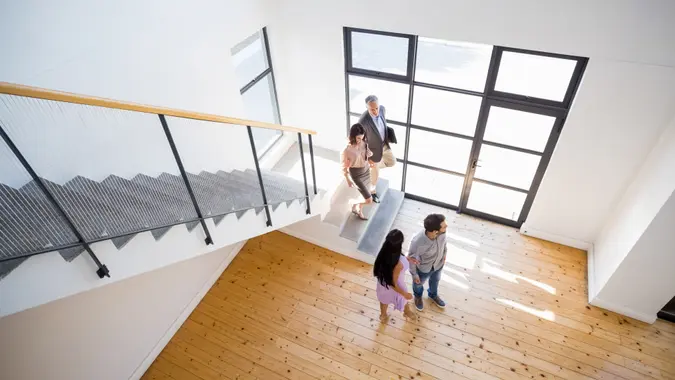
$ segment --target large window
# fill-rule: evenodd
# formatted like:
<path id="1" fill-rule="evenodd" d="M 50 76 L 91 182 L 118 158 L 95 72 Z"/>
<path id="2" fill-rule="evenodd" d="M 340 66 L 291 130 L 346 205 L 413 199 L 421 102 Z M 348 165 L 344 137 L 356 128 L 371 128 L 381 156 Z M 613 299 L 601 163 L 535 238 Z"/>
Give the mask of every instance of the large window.
<path id="1" fill-rule="evenodd" d="M 248 117 L 253 120 L 277 124 L 281 123 L 275 87 L 274 75 L 269 54 L 266 29 L 264 28 L 230 49 L 235 69 L 236 78 Z M 262 157 L 282 135 L 282 131 L 258 128 L 253 128 L 253 136 L 258 156 Z"/>
<path id="2" fill-rule="evenodd" d="M 391 146 L 399 164 L 382 172 L 382 177 L 389 178 L 391 187 L 400 188 L 408 197 L 456 209 L 462 212 L 519 227 L 526 218 L 562 128 L 587 61 L 583 58 L 504 47 L 435 39 L 397 33 L 344 28 L 348 129 L 365 110 L 365 97 L 373 93 L 387 109 L 387 124 L 396 130 L 399 143 Z"/>

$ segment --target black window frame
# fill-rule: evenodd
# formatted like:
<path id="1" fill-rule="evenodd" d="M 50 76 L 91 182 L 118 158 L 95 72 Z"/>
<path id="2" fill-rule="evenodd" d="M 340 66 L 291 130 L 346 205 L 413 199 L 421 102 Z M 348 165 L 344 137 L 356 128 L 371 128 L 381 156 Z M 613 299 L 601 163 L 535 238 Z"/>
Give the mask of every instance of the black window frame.
<path id="1" fill-rule="evenodd" d="M 262 42 L 264 46 L 264 52 L 267 65 L 268 67 L 246 84 L 240 88 L 240 95 L 242 95 L 247 91 L 270 75 L 271 86 L 273 102 L 272 106 L 273 106 L 277 119 L 281 126 L 282 121 L 279 104 L 273 67 L 271 58 L 268 35 L 267 32 L 267 27 L 263 27 L 263 28 L 245 39 L 243 42 L 257 34 L 261 35 Z M 283 136 L 284 132 L 281 130 L 277 137 L 264 148 L 266 149 L 258 149 L 258 159 L 262 159 Z"/>
<path id="2" fill-rule="evenodd" d="M 481 92 L 415 81 L 415 73 L 419 36 L 414 35 L 347 27 L 343 27 L 345 71 L 346 130 L 350 128 L 350 116 L 361 117 L 360 113 L 350 111 L 349 76 L 358 76 L 406 84 L 409 88 L 407 118 L 406 123 L 390 120 L 386 122 L 407 128 L 404 144 L 404 157 L 397 157 L 397 162 L 403 165 L 400 191 L 405 191 L 408 164 L 440 173 L 464 176 L 464 184 L 459 202 L 455 205 L 445 203 L 411 194 L 405 194 L 406 198 L 413 199 L 451 209 L 492 221 L 518 228 L 523 224 L 529 213 L 576 94 L 589 58 L 500 46 L 493 46 L 484 88 Z M 502 56 L 504 52 L 510 52 L 573 60 L 577 62 L 563 100 L 556 101 L 494 90 Z M 412 124 L 412 114 L 414 98 L 414 91 L 416 86 L 481 97 L 481 104 L 473 136 L 469 136 L 419 125 Z M 518 147 L 483 140 L 487 123 L 488 114 L 491 106 L 497 106 L 526 112 L 546 115 L 556 118 L 543 152 L 538 152 Z M 352 31 L 409 39 L 407 71 L 405 76 L 352 67 L 351 50 L 351 35 Z M 475 177 L 475 167 L 483 144 L 540 156 L 541 158 L 529 189 L 520 189 Z M 417 129 L 473 141 L 465 174 L 458 173 L 437 167 L 410 161 L 408 157 L 411 129 Z M 522 192 L 527 195 L 517 220 L 508 219 L 468 208 L 468 199 L 473 181 Z"/>

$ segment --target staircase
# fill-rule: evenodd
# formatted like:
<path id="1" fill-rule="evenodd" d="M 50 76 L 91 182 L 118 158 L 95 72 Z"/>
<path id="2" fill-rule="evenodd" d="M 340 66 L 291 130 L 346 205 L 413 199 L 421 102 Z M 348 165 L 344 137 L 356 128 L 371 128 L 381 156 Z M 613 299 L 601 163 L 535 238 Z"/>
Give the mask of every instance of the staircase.
<path id="1" fill-rule="evenodd" d="M 240 244 L 248 239 L 324 213 L 327 206 L 325 192 L 317 190 L 311 130 L 215 115 L 143 105 L 0 82 L 0 317 L 121 280 L 221 249 L 236 253 Z M 297 164 L 301 169 L 301 181 L 271 170 L 296 142 L 299 153 Z M 257 149 L 265 144 L 257 128 L 282 132 L 274 147 L 261 157 Z M 303 154 L 303 134 L 310 154 Z"/>
<path id="2" fill-rule="evenodd" d="M 117 249 L 121 249 L 140 232 L 149 230 L 155 240 L 159 240 L 173 227 L 180 223 L 191 232 L 199 223 L 184 182 L 180 176 L 163 173 L 155 178 L 140 174 L 129 180 L 112 175 L 100 182 L 79 176 L 61 185 L 42 179 L 52 193 L 63 206 L 65 211 L 81 229 L 86 240 L 91 241 L 117 236 L 111 240 Z M 0 257 L 9 258 L 17 252 L 28 252 L 64 246 L 77 241 L 72 231 L 68 230 L 63 219 L 49 202 L 35 182 L 31 181 L 17 190 L 0 183 L 0 225 L 3 232 L 0 236 Z M 204 171 L 198 174 L 187 173 L 192 188 L 205 218 L 212 217 L 216 226 L 231 212 L 239 218 L 250 209 L 259 214 L 264 208 L 256 170 L 237 171 L 227 173 L 222 171 L 214 173 Z M 305 204 L 303 183 L 271 171 L 263 171 L 262 175 L 269 205 L 274 212 L 282 203 L 289 206 L 294 202 Z M 27 259 L 19 258 L 11 261 L 0 262 L 0 280 Z M 59 250 L 64 260 L 70 262 L 85 250 L 81 245 Z M 314 199 L 314 191 L 310 188 L 310 199 Z"/>

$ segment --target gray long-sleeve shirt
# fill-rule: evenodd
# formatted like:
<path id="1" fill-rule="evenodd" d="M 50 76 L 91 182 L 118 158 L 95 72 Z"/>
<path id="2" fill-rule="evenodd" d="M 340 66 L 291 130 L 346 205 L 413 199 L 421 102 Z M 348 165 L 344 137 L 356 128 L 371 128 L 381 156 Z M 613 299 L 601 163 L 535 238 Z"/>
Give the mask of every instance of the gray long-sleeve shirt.
<path id="1" fill-rule="evenodd" d="M 424 230 L 414 236 L 410 243 L 408 256 L 418 260 L 419 264 L 410 263 L 410 273 L 416 278 L 419 272 L 427 273 L 440 268 L 444 265 L 443 260 L 447 252 L 446 239 L 446 234 L 440 234 L 433 240 L 428 238 Z"/>

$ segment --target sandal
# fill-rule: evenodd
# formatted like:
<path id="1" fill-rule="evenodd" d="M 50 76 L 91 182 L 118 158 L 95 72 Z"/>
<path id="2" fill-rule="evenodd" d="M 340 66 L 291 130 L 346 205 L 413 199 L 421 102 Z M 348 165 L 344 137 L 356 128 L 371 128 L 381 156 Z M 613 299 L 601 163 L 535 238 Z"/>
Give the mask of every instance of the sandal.
<path id="1" fill-rule="evenodd" d="M 352 213 L 356 215 L 359 219 L 364 220 L 368 220 L 368 218 L 367 218 L 363 215 L 362 211 L 358 211 L 358 213 L 353 206 L 352 209 Z"/>

